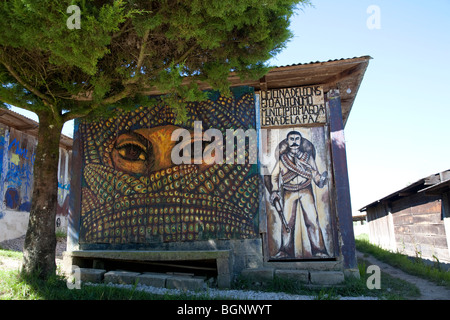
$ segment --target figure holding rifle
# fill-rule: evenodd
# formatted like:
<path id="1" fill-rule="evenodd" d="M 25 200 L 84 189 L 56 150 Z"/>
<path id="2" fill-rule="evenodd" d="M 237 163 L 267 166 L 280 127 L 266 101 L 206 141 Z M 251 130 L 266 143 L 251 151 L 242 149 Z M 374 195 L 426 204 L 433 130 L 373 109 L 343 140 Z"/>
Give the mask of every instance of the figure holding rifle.
<path id="1" fill-rule="evenodd" d="M 329 257 L 324 242 L 322 231 L 319 225 L 318 215 L 312 185 L 312 181 L 321 189 L 327 183 L 328 172 L 319 173 L 315 160 L 315 147 L 311 142 L 303 138 L 299 131 L 290 131 L 286 136 L 287 147 L 279 154 L 279 158 L 271 175 L 270 203 L 274 206 L 282 222 L 281 235 L 281 244 L 277 254 L 273 258 L 277 259 L 288 258 L 295 258 L 298 252 L 302 252 L 302 257 L 306 258 L 319 257 Z M 296 219 L 302 219 L 301 223 L 296 223 Z M 301 244 L 302 248 L 295 248 Z M 301 241 L 296 241 L 300 237 Z"/>

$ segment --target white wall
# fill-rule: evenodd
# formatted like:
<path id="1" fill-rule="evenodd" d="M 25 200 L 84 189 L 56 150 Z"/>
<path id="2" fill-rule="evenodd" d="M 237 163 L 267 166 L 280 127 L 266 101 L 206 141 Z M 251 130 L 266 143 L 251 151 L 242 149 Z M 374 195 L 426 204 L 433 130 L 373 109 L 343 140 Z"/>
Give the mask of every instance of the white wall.
<path id="1" fill-rule="evenodd" d="M 5 210 L 3 213 L 3 216 L 0 221 L 0 242 L 3 241 L 18 238 L 25 235 L 28 225 L 29 216 L 29 212 L 9 210 Z"/>

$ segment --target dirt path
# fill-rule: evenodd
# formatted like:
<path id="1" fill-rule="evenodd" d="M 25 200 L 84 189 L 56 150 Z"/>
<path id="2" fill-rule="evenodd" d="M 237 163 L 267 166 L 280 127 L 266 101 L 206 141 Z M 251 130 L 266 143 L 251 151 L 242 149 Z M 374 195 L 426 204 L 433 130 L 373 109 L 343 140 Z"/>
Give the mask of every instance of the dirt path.
<path id="1" fill-rule="evenodd" d="M 380 267 L 381 271 L 388 273 L 392 276 L 412 283 L 418 287 L 421 293 L 419 300 L 450 300 L 450 290 L 442 286 L 439 286 L 429 281 L 406 273 L 390 265 L 378 260 L 372 256 L 357 251 L 357 257 L 365 260 L 369 263 Z"/>

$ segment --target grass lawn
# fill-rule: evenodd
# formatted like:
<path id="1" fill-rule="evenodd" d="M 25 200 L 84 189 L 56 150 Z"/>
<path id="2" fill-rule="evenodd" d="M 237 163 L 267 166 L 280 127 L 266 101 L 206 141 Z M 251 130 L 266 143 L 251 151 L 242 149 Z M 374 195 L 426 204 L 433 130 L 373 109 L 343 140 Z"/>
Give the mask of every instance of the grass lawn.
<path id="1" fill-rule="evenodd" d="M 206 295 L 201 297 L 184 294 L 176 295 L 161 295 L 146 293 L 135 289 L 130 290 L 105 286 L 81 286 L 81 289 L 68 289 L 65 278 L 60 276 L 44 281 L 31 277 L 23 277 L 18 270 L 14 271 L 0 270 L 0 300 L 186 300 L 213 299 Z M 368 289 L 366 284 L 367 278 L 365 261 L 358 261 L 361 279 L 347 279 L 344 284 L 333 287 L 311 288 L 298 283 L 276 279 L 271 283 L 263 286 L 253 287 L 242 280 L 238 280 L 234 285 L 233 289 L 240 289 L 277 292 L 312 296 L 318 300 L 326 300 L 338 299 L 342 296 L 368 296 L 391 300 L 414 299 L 420 294 L 418 289 L 414 285 L 388 275 L 381 272 L 381 289 Z M 0 256 L 18 259 L 22 259 L 22 253 L 0 249 Z M 217 298 L 223 301 L 224 298 Z"/>
<path id="2" fill-rule="evenodd" d="M 450 288 L 450 272 L 440 268 L 438 261 L 436 262 L 434 266 L 426 264 L 419 258 L 412 258 L 400 253 L 390 252 L 370 243 L 365 236 L 356 239 L 356 248 L 361 252 L 369 254 L 373 256 L 377 259 L 384 262 L 405 272 L 431 281 L 437 284 Z"/>

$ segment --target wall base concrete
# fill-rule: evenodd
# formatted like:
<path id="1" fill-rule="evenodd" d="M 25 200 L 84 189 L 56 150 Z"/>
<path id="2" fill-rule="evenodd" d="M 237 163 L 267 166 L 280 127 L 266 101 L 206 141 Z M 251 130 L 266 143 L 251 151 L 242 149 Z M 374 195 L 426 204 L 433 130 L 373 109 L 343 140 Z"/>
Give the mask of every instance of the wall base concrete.
<path id="1" fill-rule="evenodd" d="M 261 282 L 270 281 L 277 277 L 312 285 L 333 285 L 344 281 L 345 277 L 359 277 L 358 269 L 352 270 L 344 269 L 342 255 L 335 260 L 285 261 L 263 261 L 262 245 L 260 241 L 254 240 L 230 240 L 222 242 L 217 241 L 199 242 L 184 244 L 169 244 L 165 247 L 149 250 L 142 249 L 126 250 L 118 247 L 117 250 L 76 250 L 65 252 L 63 256 L 64 260 L 64 269 L 69 269 L 74 265 L 91 268 L 104 269 L 108 261 L 119 261 L 141 265 L 143 269 L 133 270 L 142 272 L 139 281 L 172 287 L 188 288 L 199 287 L 200 281 L 188 280 L 178 283 L 176 279 L 158 276 L 145 273 L 154 269 L 145 269 L 145 263 L 160 263 L 166 265 L 174 264 L 172 262 L 187 264 L 193 261 L 214 263 L 213 271 L 215 280 L 219 288 L 229 288 L 235 279 L 241 276 L 253 282 Z M 191 251 L 186 249 L 188 244 Z M 127 269 L 126 264 L 122 268 Z"/>
<path id="2" fill-rule="evenodd" d="M 147 272 L 143 273 L 119 270 L 107 271 L 103 269 L 85 268 L 81 268 L 73 267 L 71 276 L 69 272 L 65 274 L 78 281 L 79 284 L 83 283 L 128 284 L 140 284 L 150 286 L 163 288 L 196 291 L 202 290 L 207 288 L 206 277 L 201 277 L 190 274 L 168 274 Z"/>
<path id="3" fill-rule="evenodd" d="M 157 262 L 186 261 L 215 260 L 217 272 L 217 284 L 219 288 L 225 288 L 230 287 L 232 281 L 239 275 L 242 270 L 249 268 L 258 268 L 263 266 L 263 262 L 262 243 L 261 239 L 247 239 L 243 240 L 216 240 L 157 244 L 134 244 L 134 246 L 102 244 L 74 244 L 68 240 L 68 244 L 67 251 L 64 256 L 66 268 L 70 269 L 72 265 L 77 265 L 84 268 L 85 266 L 104 269 L 103 261 L 107 260 L 122 261 L 129 261 L 135 263 L 144 263 L 147 261 Z M 89 265 L 85 264 L 86 259 L 90 261 Z"/>
<path id="4" fill-rule="evenodd" d="M 4 210 L 0 215 L 0 242 L 4 241 L 18 238 L 26 234 L 28 226 L 29 216 L 29 212 L 23 211 L 8 210 Z"/>
<path id="5" fill-rule="evenodd" d="M 29 212 L 23 211 L 5 210 L 0 213 L 0 242 L 15 239 L 24 236 L 27 232 L 29 220 Z M 67 216 L 57 215 L 55 219 L 60 221 L 56 226 L 56 231 L 59 231 L 63 233 L 67 232 L 68 221 Z"/>
<path id="6" fill-rule="evenodd" d="M 57 213 L 56 218 L 56 232 L 61 232 L 65 234 L 67 233 L 68 227 L 68 220 L 67 216 L 59 215 Z"/>
<path id="7" fill-rule="evenodd" d="M 196 291 L 205 290 L 208 286 L 208 281 L 206 277 L 196 276 L 193 274 L 174 273 L 136 272 L 119 270 L 107 271 L 103 269 L 83 268 L 74 268 L 71 270 L 77 270 L 75 273 L 75 279 L 84 282 L 96 283 L 129 284 L 139 284 L 162 288 Z M 345 281 L 344 272 L 332 271 L 287 270 L 287 269 L 278 270 L 266 267 L 264 268 L 258 268 L 246 269 L 241 272 L 241 277 L 253 284 L 256 283 L 267 283 L 272 281 L 277 278 L 296 282 L 300 284 L 315 286 L 331 286 L 340 284 Z"/>
<path id="8" fill-rule="evenodd" d="M 66 274 L 70 274 L 74 265 L 82 268 L 104 266 L 106 261 L 121 261 L 145 264 L 147 262 L 163 262 L 167 263 L 181 261 L 202 261 L 207 260 L 216 262 L 217 280 L 217 284 L 219 288 L 225 288 L 230 287 L 233 278 L 232 274 L 230 250 L 201 251 L 121 251 L 111 250 L 107 251 L 97 250 L 83 251 L 63 252 L 63 269 Z M 200 286 L 200 282 L 198 276 L 191 279 L 182 278 L 181 280 L 173 276 L 165 279 L 165 285 L 171 288 L 191 288 Z M 105 281 L 116 283 L 116 281 L 124 281 L 124 283 L 129 283 L 126 276 L 129 275 L 136 278 L 140 273 L 131 275 L 127 273 L 121 275 L 120 271 L 110 271 L 105 274 Z M 152 278 L 152 274 L 144 273 L 141 281 L 158 281 Z M 202 282 L 207 278 L 202 278 Z"/>
<path id="9" fill-rule="evenodd" d="M 252 283 L 261 283 L 270 282 L 277 278 L 287 280 L 291 282 L 296 282 L 300 284 L 308 284 L 315 285 L 330 286 L 342 283 L 345 279 L 343 271 L 321 271 L 299 270 L 277 269 L 265 267 L 265 268 L 244 269 L 241 273 L 241 277 L 246 280 Z"/>

